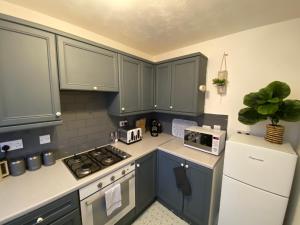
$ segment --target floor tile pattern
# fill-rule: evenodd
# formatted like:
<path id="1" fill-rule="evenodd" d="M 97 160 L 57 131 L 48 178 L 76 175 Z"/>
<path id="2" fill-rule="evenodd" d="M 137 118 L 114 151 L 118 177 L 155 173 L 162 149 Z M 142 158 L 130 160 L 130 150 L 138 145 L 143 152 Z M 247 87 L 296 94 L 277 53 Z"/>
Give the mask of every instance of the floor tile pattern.
<path id="1" fill-rule="evenodd" d="M 156 201 L 131 225 L 188 225 L 188 223 L 187 223 L 180 218 L 176 216 L 176 215 L 161 204 L 160 203 Z"/>

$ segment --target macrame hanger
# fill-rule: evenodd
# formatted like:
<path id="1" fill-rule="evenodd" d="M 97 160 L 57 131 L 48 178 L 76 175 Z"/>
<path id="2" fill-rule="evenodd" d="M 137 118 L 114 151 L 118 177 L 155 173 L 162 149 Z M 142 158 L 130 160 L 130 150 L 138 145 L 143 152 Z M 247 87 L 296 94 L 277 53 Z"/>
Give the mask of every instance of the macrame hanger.
<path id="1" fill-rule="evenodd" d="M 227 68 L 227 65 L 226 58 L 228 55 L 228 54 L 224 52 L 221 63 L 220 70 L 221 71 L 222 71 L 223 65 L 224 63 L 224 69 L 226 72 Z"/>

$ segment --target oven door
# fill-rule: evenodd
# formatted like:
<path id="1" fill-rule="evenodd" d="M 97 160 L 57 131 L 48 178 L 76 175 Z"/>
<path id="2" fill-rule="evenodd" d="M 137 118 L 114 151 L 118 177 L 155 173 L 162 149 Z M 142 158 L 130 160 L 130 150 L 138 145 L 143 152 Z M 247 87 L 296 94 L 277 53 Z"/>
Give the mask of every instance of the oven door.
<path id="1" fill-rule="evenodd" d="M 130 211 L 135 207 L 135 172 L 133 171 L 120 179 L 109 185 L 97 192 L 91 195 L 85 199 L 81 201 L 81 207 L 82 221 L 83 225 L 113 225 L 123 217 Z M 121 186 L 122 206 L 114 211 L 110 216 L 107 216 L 106 210 L 105 197 L 105 192 L 111 188 L 119 182 Z"/>

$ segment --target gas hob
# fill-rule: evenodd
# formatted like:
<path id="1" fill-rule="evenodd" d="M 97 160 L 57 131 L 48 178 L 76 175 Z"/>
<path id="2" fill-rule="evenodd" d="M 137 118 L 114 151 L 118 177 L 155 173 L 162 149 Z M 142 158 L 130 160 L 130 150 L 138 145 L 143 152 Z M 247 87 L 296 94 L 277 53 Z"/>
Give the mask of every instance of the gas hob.
<path id="1" fill-rule="evenodd" d="M 123 151 L 110 145 L 100 147 L 90 151 L 72 156 L 67 158 L 63 160 L 65 164 L 70 170 L 76 179 L 80 179 L 98 171 L 130 157 L 130 155 Z"/>

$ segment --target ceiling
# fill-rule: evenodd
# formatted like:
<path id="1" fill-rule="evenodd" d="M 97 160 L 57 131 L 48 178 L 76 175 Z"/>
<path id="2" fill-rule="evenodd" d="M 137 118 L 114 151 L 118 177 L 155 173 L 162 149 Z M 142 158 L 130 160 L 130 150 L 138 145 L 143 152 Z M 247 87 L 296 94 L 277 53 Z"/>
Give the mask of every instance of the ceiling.
<path id="1" fill-rule="evenodd" d="M 149 54 L 155 55 L 189 45 L 244 30 L 268 24 L 282 21 L 298 17 L 300 17 L 300 0 L 5 0 L 8 2 L 25 7 L 76 25 Z"/>

